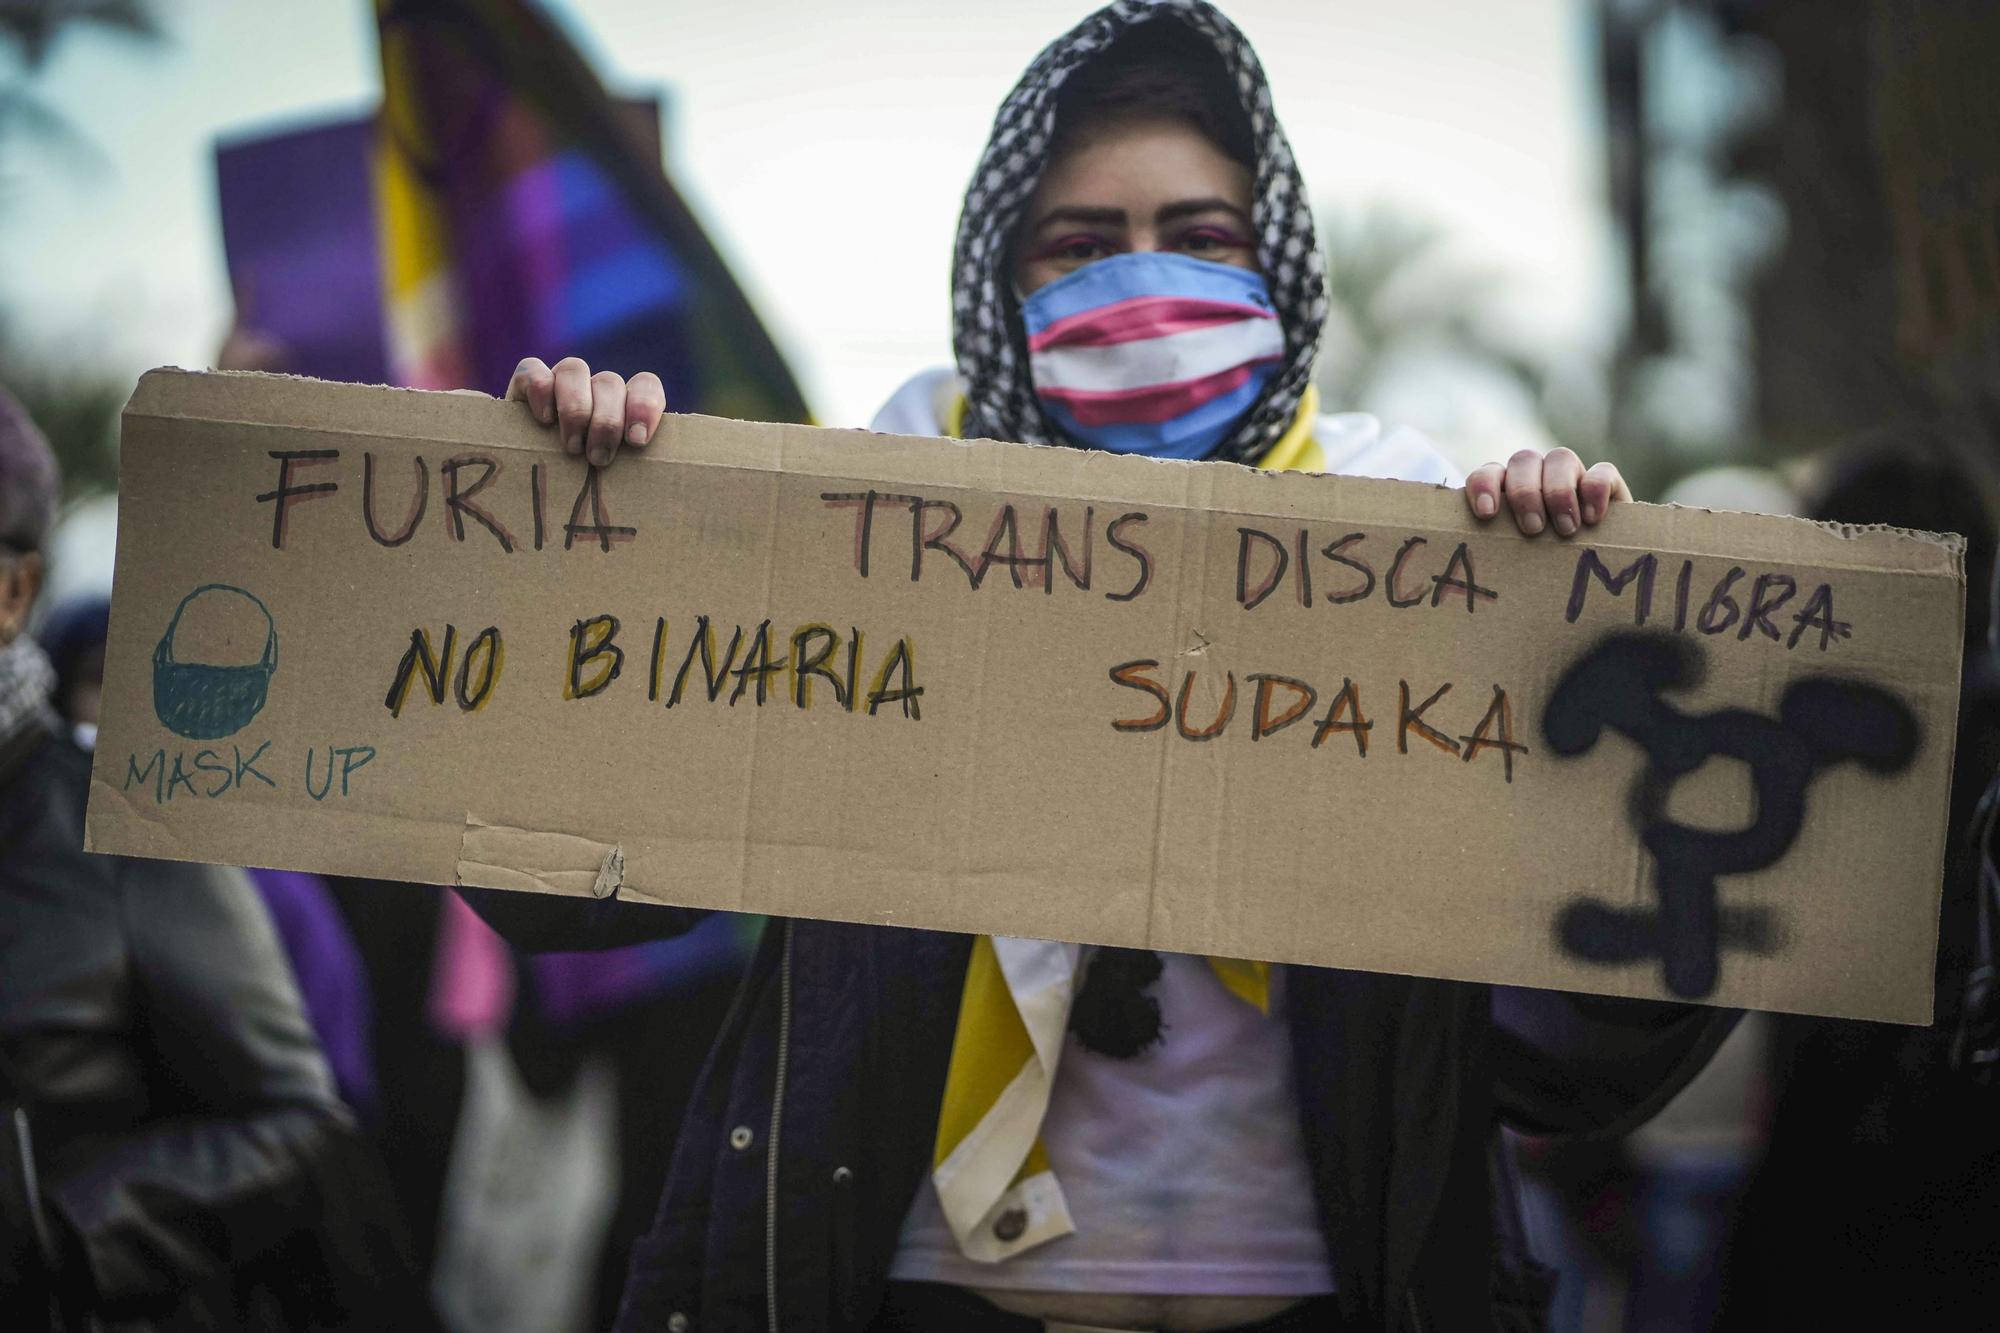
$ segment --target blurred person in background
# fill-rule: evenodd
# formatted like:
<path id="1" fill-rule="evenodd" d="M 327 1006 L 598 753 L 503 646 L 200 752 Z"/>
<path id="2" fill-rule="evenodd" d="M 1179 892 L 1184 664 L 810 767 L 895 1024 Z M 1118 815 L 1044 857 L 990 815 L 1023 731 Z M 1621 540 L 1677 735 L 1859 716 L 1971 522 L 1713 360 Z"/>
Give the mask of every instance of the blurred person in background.
<path id="1" fill-rule="evenodd" d="M 241 873 L 204 866 L 96 856 L 82 850 L 89 760 L 52 709 L 58 674 L 24 629 L 43 580 L 42 552 L 55 516 L 60 478 L 45 440 L 17 404 L 0 390 L 0 1096 L 10 1131 L 0 1154 L 0 1304 L 15 1323 L 147 1329 L 280 1329 L 426 1326 L 384 1183 L 337 1094 L 264 909 Z"/>
<path id="2" fill-rule="evenodd" d="M 253 868 L 248 873 L 271 916 L 299 987 L 314 1031 L 334 1073 L 340 1098 L 366 1123 L 374 1123 L 377 1109 L 377 1091 L 370 1047 L 371 1016 L 365 976 L 353 942 L 323 880 L 314 874 Z M 100 593 L 78 593 L 58 603 L 43 616 L 34 634 L 55 673 L 51 704 L 81 750 L 94 750 L 108 633 L 110 598 Z"/>
<path id="3" fill-rule="evenodd" d="M 111 600 L 102 593 L 82 593 L 66 598 L 47 609 L 33 635 L 48 659 L 55 678 L 49 703 L 57 714 L 69 727 L 73 741 L 84 750 L 94 749 L 97 728 Z"/>
<path id="4" fill-rule="evenodd" d="M 1967 538 L 1965 652 L 1947 828 L 1946 874 L 1940 908 L 1934 1025 L 1926 1028 L 1787 1015 L 1773 1015 L 1768 1069 L 1774 1097 L 1768 1148 L 1743 1205 L 1718 1327 L 1729 1329 L 1830 1325 L 1887 1316 L 1906 1327 L 1988 1327 L 2000 1320 L 2000 1090 L 1994 1067 L 1966 1059 L 1968 1043 L 1994 1055 L 1994 879 L 1976 815 L 1982 796 L 1991 802 L 2000 768 L 2000 662 L 1993 645 L 1996 531 L 1993 463 L 1923 434 L 1900 432 L 1856 442 L 1816 460 L 1806 488 L 1808 516 L 1832 522 L 1960 533 Z"/>
<path id="5" fill-rule="evenodd" d="M 1060 1326 L 1217 1330 L 1534 1328 L 1541 1325 L 1541 1278 L 1518 1244 L 1506 1160 L 1494 1152 L 1501 1117 L 1545 1133 L 1612 1127 L 1650 1113 L 1702 1063 L 1735 1016 L 1702 1009 L 1300 967 L 797 919 L 772 923 L 697 1090 L 652 1232 L 634 1248 L 621 1329 L 1037 1330 Z M 1456 484 L 1481 518 L 1509 509 L 1523 534 L 1574 535 L 1630 494 L 1614 467 L 1528 451 L 1462 479 L 1423 438 L 1358 413 L 1321 416 L 1308 381 L 1326 312 L 1324 272 L 1305 196 L 1254 52 L 1229 20 L 1199 0 L 1124 1 L 1097 12 L 1042 52 L 1003 106 L 962 212 L 952 291 L 958 368 L 919 375 L 877 416 L 875 428 Z M 570 360 L 524 360 L 509 391 L 595 466 L 651 437 L 667 404 L 657 375 L 622 378 Z M 689 929 L 699 912 L 467 890 L 478 911 L 526 948 L 586 948 Z"/>

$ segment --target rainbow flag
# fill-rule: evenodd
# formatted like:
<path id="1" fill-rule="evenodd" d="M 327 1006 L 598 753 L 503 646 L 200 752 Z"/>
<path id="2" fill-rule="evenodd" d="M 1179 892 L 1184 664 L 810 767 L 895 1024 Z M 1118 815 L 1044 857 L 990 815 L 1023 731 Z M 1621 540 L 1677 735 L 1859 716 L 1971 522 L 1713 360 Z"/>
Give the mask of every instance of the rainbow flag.
<path id="1" fill-rule="evenodd" d="M 772 421 L 808 421 L 804 399 L 777 349 L 717 252 L 661 170 L 658 149 L 544 13 L 528 0 L 376 0 L 385 88 L 374 173 L 387 363 L 392 379 L 414 387 L 502 390 L 521 357 L 582 356 L 596 368 L 660 374 L 673 409 Z"/>

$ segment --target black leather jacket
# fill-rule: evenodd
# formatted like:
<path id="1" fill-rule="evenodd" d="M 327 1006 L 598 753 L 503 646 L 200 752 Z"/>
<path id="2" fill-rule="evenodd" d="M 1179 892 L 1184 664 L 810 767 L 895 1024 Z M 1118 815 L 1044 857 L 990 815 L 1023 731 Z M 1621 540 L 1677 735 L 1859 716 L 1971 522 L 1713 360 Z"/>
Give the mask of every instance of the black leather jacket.
<path id="1" fill-rule="evenodd" d="M 27 1107 L 47 1210 L 62 1252 L 59 1277 L 70 1309 L 156 1327 L 324 1327 L 351 1324 L 366 1304 L 378 1312 L 407 1305 L 413 1288 L 379 1167 L 340 1102 L 269 919 L 245 876 L 213 867 L 97 856 L 82 851 L 89 759 L 43 727 L 0 753 L 0 1081 L 0 1097 Z"/>

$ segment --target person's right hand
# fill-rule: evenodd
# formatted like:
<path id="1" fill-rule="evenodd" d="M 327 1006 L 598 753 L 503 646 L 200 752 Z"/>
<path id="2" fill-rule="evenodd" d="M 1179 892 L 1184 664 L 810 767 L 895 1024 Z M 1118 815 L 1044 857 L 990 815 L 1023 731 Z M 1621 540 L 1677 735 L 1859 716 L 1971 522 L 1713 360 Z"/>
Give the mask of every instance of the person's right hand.
<path id="1" fill-rule="evenodd" d="M 582 359 L 571 357 L 560 360 L 552 368 L 537 358 L 526 358 L 518 364 L 505 395 L 507 400 L 525 402 L 539 423 L 557 426 L 563 447 L 569 454 L 585 454 L 592 465 L 606 466 L 622 444 L 641 448 L 650 442 L 667 407 L 663 384 L 652 372 L 641 372 L 628 380 L 610 371 L 593 373 Z"/>

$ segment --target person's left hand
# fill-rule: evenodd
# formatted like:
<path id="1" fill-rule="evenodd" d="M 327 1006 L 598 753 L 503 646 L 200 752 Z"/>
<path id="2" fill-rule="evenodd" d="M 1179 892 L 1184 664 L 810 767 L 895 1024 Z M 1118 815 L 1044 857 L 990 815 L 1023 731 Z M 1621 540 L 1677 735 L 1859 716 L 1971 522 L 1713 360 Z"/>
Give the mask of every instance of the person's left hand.
<path id="1" fill-rule="evenodd" d="M 1563 538 L 1600 521 L 1614 502 L 1634 499 L 1616 465 L 1603 461 L 1586 469 L 1576 452 L 1561 446 L 1544 455 L 1532 449 L 1519 450 L 1505 463 L 1487 463 L 1471 472 L 1463 492 L 1474 515 L 1483 520 L 1497 515 L 1503 502 L 1510 510 L 1522 535 L 1534 536 L 1551 526 Z"/>

